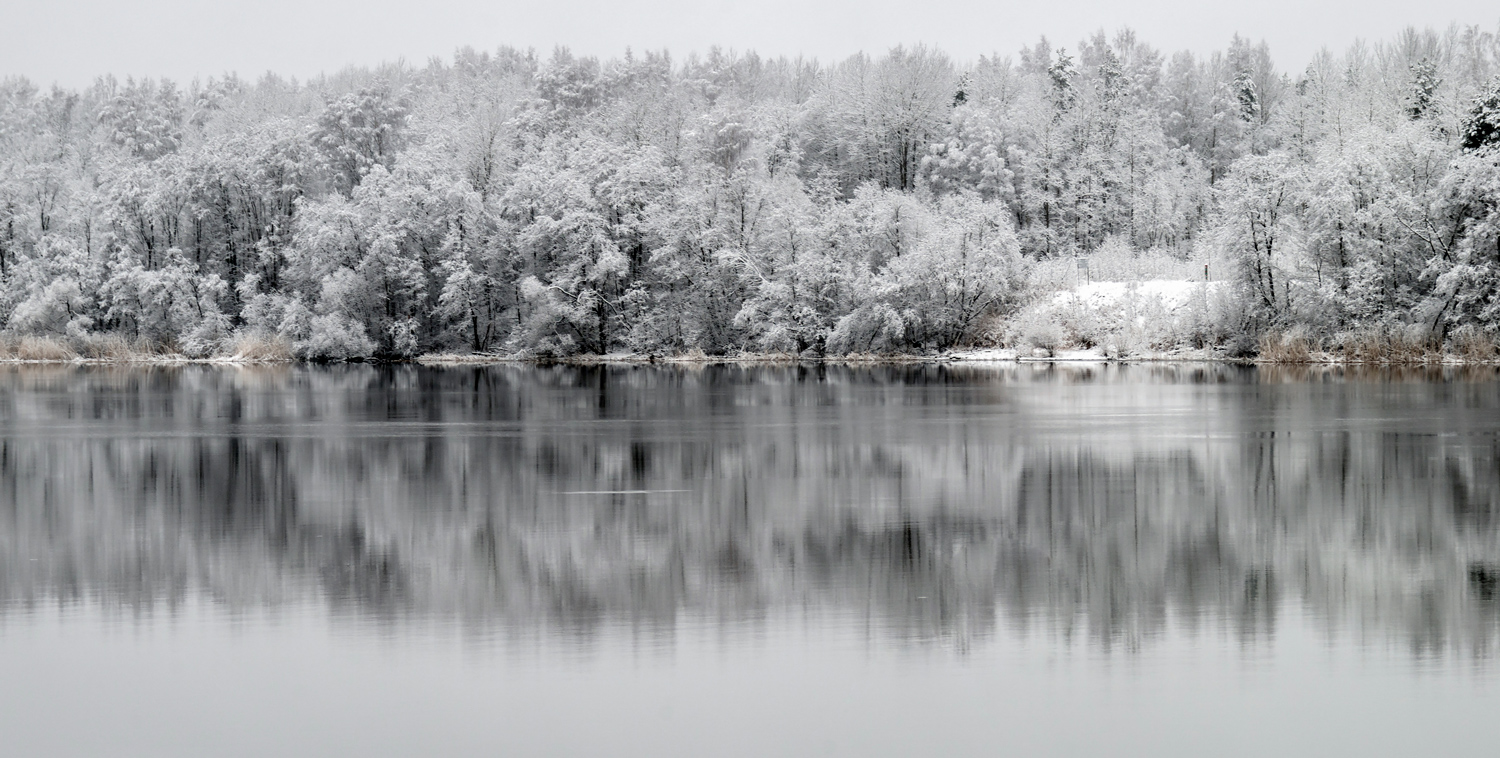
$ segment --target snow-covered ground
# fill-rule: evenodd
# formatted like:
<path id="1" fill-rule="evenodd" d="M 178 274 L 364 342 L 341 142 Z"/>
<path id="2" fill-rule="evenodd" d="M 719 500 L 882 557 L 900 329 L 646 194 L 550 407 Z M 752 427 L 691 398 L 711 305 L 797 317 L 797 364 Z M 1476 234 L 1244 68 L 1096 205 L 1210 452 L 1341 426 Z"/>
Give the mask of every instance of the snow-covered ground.
<path id="1" fill-rule="evenodd" d="M 1114 307 L 1131 296 L 1141 299 L 1156 297 L 1169 312 L 1174 312 L 1206 294 L 1212 294 L 1221 288 L 1224 283 L 1183 280 L 1152 280 L 1137 282 L 1095 282 L 1081 285 L 1072 290 L 1057 293 L 1053 300 L 1053 305 L 1070 307 L 1081 305 L 1098 309 Z"/>
<path id="2" fill-rule="evenodd" d="M 953 359 L 969 361 L 1041 360 L 1046 361 L 1100 361 L 1118 359 L 1156 359 L 1181 357 L 1187 351 L 1193 335 L 1205 328 L 1224 292 L 1226 282 L 1208 282 L 1185 279 L 1162 279 L 1141 281 L 1105 281 L 1088 283 L 1047 294 L 1012 316 L 1008 327 L 1011 349 L 986 349 L 954 352 Z"/>
<path id="3" fill-rule="evenodd" d="M 1043 356 L 1035 355 L 1030 351 L 1011 348 L 988 348 L 954 351 L 948 355 L 953 360 L 969 362 L 1002 361 L 1008 362 L 1037 360 L 1050 361 L 1105 361 L 1107 357 L 1103 348 L 1097 348 L 1082 350 L 1059 350 Z"/>

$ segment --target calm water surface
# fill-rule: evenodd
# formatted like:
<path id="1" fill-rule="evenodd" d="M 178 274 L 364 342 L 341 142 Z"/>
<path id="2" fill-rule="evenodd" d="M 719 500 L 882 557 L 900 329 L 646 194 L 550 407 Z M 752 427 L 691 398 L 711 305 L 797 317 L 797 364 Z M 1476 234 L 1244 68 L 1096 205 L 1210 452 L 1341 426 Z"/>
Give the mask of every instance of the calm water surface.
<path id="1" fill-rule="evenodd" d="M 955 755 L 1361 755 L 1484 754 L 1494 749 L 1500 675 L 1500 379 L 1493 370 L 1354 372 L 1201 366 L 1061 367 L 997 366 L 904 368 L 495 368 L 337 367 L 122 369 L 0 368 L 0 752 L 7 756 L 574 755 L 592 756 Z"/>

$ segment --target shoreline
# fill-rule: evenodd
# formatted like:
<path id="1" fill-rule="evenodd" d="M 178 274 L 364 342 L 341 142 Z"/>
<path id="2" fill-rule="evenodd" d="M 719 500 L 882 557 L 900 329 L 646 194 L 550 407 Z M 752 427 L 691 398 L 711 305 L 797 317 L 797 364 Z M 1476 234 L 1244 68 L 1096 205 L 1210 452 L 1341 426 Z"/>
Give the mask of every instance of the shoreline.
<path id="1" fill-rule="evenodd" d="M 720 365 L 788 366 L 805 365 L 874 366 L 1022 364 L 1123 365 L 1210 363 L 1237 365 L 1291 367 L 1457 367 L 1500 366 L 1500 359 L 1475 360 L 1448 353 L 1401 360 L 1349 360 L 1326 354 L 1298 360 L 1254 357 L 1236 358 L 1208 353 L 1165 353 L 1112 358 L 1096 351 L 1061 351 L 1049 356 L 1025 355 L 1015 350 L 991 350 L 987 349 L 927 355 L 862 355 L 807 357 L 785 354 L 745 354 L 725 356 L 692 355 L 660 356 L 633 354 L 585 355 L 564 357 L 470 354 L 426 354 L 406 359 L 370 359 L 350 361 L 318 361 L 294 358 L 189 357 L 177 355 L 98 357 L 0 358 L 0 366 L 173 367 L 194 365 L 244 368 L 292 365 L 334 365 L 339 363 L 373 365 L 418 365 L 432 367 L 472 367 L 492 365 L 572 366 L 697 366 Z"/>

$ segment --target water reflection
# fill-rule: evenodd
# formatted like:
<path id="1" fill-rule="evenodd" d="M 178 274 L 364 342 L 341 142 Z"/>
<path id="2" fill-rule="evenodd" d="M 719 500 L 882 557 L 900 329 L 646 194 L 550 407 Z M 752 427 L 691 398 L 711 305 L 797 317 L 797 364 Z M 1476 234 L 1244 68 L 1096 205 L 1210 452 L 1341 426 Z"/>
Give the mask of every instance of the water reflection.
<path id="1" fill-rule="evenodd" d="M 0 614 L 83 600 L 147 612 L 204 595 L 231 609 L 313 602 L 382 625 L 434 619 L 584 641 L 617 623 L 669 639 L 685 617 L 732 625 L 790 612 L 857 627 L 895 644 L 978 644 L 1000 633 L 1063 635 L 1112 651 L 1147 645 L 1169 627 L 1229 629 L 1246 646 L 1270 641 L 1293 604 L 1330 633 L 1398 643 L 1420 656 L 1491 657 L 1500 638 L 1500 466 L 1500 387 L 1494 369 L 1351 370 L 1190 365 L 931 367 L 484 368 L 342 367 L 103 369 L 67 367 L 0 368 Z"/>

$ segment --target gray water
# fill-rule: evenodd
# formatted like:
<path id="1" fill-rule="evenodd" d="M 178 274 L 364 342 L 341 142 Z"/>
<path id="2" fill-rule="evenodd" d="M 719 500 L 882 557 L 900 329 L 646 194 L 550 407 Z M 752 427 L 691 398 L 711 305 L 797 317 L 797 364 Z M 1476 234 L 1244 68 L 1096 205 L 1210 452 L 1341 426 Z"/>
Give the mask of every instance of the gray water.
<path id="1" fill-rule="evenodd" d="M 332 367 L 118 369 L 63 367 L 0 367 L 0 753 L 9 756 L 193 756 L 1360 755 L 1483 754 L 1493 750 L 1500 670 L 1500 378 L 1493 369 L 1388 371 L 1272 370 L 1216 365 L 1054 367 L 998 365 L 904 367 L 492 368 Z"/>

